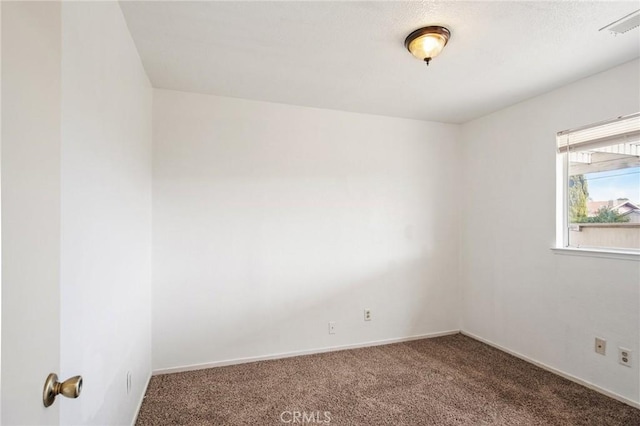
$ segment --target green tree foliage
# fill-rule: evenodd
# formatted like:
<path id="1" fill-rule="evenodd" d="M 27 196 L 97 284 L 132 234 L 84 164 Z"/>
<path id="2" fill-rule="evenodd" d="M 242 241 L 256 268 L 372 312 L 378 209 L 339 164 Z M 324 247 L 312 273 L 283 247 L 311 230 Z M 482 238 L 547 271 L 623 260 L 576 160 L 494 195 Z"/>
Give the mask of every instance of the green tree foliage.
<path id="1" fill-rule="evenodd" d="M 584 223 L 588 220 L 587 202 L 589 194 L 588 191 L 588 183 L 583 174 L 569 176 L 568 188 L 569 202 L 569 219 L 571 223 Z"/>
<path id="2" fill-rule="evenodd" d="M 585 223 L 619 223 L 628 222 L 629 218 L 621 215 L 621 214 L 611 208 L 612 207 L 603 206 L 597 212 L 596 216 L 586 218 Z"/>

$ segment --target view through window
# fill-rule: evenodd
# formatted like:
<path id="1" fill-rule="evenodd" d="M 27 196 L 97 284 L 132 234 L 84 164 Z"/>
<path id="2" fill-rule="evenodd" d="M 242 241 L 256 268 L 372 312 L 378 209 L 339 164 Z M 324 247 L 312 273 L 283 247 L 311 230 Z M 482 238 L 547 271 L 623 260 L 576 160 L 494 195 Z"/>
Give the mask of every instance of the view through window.
<path id="1" fill-rule="evenodd" d="M 565 237 L 567 246 L 589 248 L 606 248 L 640 250 L 640 113 L 591 127 L 559 133 L 558 142 L 560 152 L 564 157 L 567 204 L 566 219 L 568 229 Z"/>

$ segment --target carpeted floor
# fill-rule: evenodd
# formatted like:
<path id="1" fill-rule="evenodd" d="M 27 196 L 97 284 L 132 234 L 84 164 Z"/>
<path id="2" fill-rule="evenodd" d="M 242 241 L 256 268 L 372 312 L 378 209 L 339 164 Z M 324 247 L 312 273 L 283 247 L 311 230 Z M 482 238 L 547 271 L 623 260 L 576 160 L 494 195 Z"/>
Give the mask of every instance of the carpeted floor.
<path id="1" fill-rule="evenodd" d="M 298 424 L 359 425 L 640 425 L 640 411 L 569 381 L 465 336 L 461 334 L 390 345 L 328 353 L 159 376 L 152 378 L 136 425 L 273 425 Z"/>

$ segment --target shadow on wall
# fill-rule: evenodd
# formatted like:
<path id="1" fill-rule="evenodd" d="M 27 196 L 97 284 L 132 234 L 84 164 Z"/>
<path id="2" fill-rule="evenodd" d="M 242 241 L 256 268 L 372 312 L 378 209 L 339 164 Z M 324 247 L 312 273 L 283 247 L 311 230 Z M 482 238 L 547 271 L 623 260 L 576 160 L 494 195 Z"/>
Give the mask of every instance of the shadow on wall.
<path id="1" fill-rule="evenodd" d="M 388 118 L 159 90 L 154 93 L 154 136 L 153 369 L 157 369 L 352 344 L 458 329 L 458 216 L 458 168 L 457 126 Z M 373 320 L 365 323 L 363 309 L 372 309 Z M 336 321 L 336 335 L 328 334 L 328 321 Z"/>
<path id="2" fill-rule="evenodd" d="M 227 291 L 234 287 L 233 283 L 220 281 L 212 285 L 207 301 L 210 307 L 206 312 L 185 306 L 179 307 L 175 311 L 189 311 L 188 315 L 167 317 L 155 326 L 154 351 L 162 354 L 163 359 L 156 358 L 154 369 L 166 368 L 326 348 L 457 329 L 457 307 L 452 299 L 450 271 L 435 262 L 434 258 L 427 253 L 403 262 L 391 261 L 370 277 L 350 282 L 340 271 L 331 279 L 316 282 L 308 288 L 302 284 L 304 277 L 299 277 L 301 284 L 286 291 L 280 291 L 284 286 L 271 280 L 253 289 L 248 296 Z M 329 335 L 328 321 L 336 321 L 336 335 Z M 364 308 L 372 310 L 373 321 L 364 321 Z M 165 332 L 172 327 L 167 322 L 178 322 L 178 326 L 170 333 Z M 221 312 L 213 318 L 209 314 L 217 310 Z M 296 278 L 288 278 L 285 282 L 295 282 Z M 241 303 L 244 297 L 248 303 Z"/>

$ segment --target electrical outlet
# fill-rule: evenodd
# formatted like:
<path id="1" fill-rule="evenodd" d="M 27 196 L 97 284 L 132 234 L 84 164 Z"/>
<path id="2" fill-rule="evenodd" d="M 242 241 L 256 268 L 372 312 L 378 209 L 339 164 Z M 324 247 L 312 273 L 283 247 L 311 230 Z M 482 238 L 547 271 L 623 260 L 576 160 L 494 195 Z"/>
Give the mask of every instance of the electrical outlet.
<path id="1" fill-rule="evenodd" d="M 336 323 L 334 322 L 329 322 L 328 324 L 329 334 L 334 334 L 336 333 L 335 326 L 336 328 Z"/>
<path id="2" fill-rule="evenodd" d="M 367 321 L 371 321 L 372 317 L 371 316 L 371 310 L 369 309 L 365 309 L 364 312 L 364 320 Z"/>
<path id="3" fill-rule="evenodd" d="M 606 340 L 599 338 L 595 337 L 595 352 L 602 355 L 606 355 Z"/>
<path id="4" fill-rule="evenodd" d="M 632 351 L 629 350 L 621 347 L 619 347 L 619 363 L 625 366 L 630 367 L 632 366 Z"/>
<path id="5" fill-rule="evenodd" d="M 132 373 L 129 371 L 128 370 L 126 377 L 126 387 L 127 393 L 128 395 L 131 391 L 132 383 Z"/>

